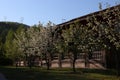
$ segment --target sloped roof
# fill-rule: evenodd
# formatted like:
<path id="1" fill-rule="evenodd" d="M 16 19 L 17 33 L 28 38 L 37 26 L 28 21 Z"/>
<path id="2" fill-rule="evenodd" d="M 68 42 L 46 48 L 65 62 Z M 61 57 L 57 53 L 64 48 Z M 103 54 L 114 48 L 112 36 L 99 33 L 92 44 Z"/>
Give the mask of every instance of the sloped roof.
<path id="1" fill-rule="evenodd" d="M 61 26 L 68 25 L 72 23 L 76 20 L 81 20 L 79 21 L 85 20 L 88 16 L 97 15 L 102 12 L 104 12 L 109 9 L 111 11 L 115 9 L 115 8 L 119 8 L 120 10 L 120 3 L 119 5 L 108 8 L 103 10 L 92 13 L 88 14 L 84 16 L 78 17 L 68 21 L 57 25 L 57 26 Z"/>

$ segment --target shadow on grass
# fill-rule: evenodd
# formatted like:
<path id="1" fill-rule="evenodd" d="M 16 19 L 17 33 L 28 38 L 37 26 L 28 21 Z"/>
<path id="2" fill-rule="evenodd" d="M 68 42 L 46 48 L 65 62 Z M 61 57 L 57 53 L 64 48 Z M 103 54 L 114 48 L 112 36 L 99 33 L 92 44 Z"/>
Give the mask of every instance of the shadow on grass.
<path id="1" fill-rule="evenodd" d="M 107 75 L 114 75 L 114 72 L 112 72 L 109 70 L 104 70 L 88 69 L 77 69 L 77 72 L 76 73 L 72 72 L 72 69 L 68 68 L 58 69 L 60 68 L 52 69 L 48 71 L 46 69 L 36 68 L 28 69 L 30 68 L 21 67 L 16 69 L 15 67 L 0 67 L 0 72 L 4 74 L 8 80 L 103 80 L 103 79 L 100 75 L 100 78 L 99 75 L 96 76 L 98 77 L 94 77 L 93 74 L 94 75 L 99 74 L 105 75 L 105 78 L 107 77 L 107 80 L 112 80 L 107 76 L 106 76 Z M 91 75 L 92 73 L 92 75 L 93 76 L 89 76 Z M 118 79 L 113 79 L 116 80 Z"/>
<path id="2" fill-rule="evenodd" d="M 13 67 L 0 67 L 0 72 L 4 74 L 8 80 L 79 80 L 80 79 L 85 80 L 87 79 L 74 75 L 76 74 L 65 74 L 69 72 L 65 71 L 67 72 L 61 71 L 62 72 L 55 70 L 50 70 L 48 71 L 44 69 L 36 68 L 28 69 L 30 68 L 17 68 L 17 69 Z"/>
<path id="3" fill-rule="evenodd" d="M 116 71 L 114 70 L 109 70 L 97 69 L 78 69 L 84 73 L 95 73 L 105 75 L 116 75 Z"/>

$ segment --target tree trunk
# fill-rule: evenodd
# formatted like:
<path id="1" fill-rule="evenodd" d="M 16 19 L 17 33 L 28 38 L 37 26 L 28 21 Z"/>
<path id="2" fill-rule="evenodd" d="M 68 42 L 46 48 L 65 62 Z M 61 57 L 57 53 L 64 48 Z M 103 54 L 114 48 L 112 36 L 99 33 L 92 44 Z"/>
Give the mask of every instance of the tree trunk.
<path id="1" fill-rule="evenodd" d="M 58 55 L 58 62 L 59 68 L 62 68 L 61 56 L 60 52 Z"/>
<path id="2" fill-rule="evenodd" d="M 50 70 L 49 60 L 47 63 L 47 70 Z"/>
<path id="3" fill-rule="evenodd" d="M 51 57 L 49 53 L 45 55 L 46 62 L 47 68 L 47 70 L 50 70 L 51 62 Z"/>
<path id="4" fill-rule="evenodd" d="M 32 67 L 32 63 L 31 59 L 28 61 L 28 65 L 31 70 Z"/>
<path id="5" fill-rule="evenodd" d="M 88 54 L 86 52 L 84 56 L 85 62 L 85 68 L 88 68 L 89 67 L 88 63 L 89 64 Z"/>
<path id="6" fill-rule="evenodd" d="M 16 69 L 18 66 L 18 61 L 16 61 L 15 63 Z"/>
<path id="7" fill-rule="evenodd" d="M 15 59 L 15 63 L 16 69 L 18 66 L 18 62 L 19 62 L 18 58 Z"/>
<path id="8" fill-rule="evenodd" d="M 115 53 L 116 65 L 117 76 L 120 76 L 120 63 L 119 60 L 120 62 L 119 57 L 119 53 L 118 52 L 120 51 L 115 51 Z"/>
<path id="9" fill-rule="evenodd" d="M 28 65 L 28 58 L 27 54 L 25 54 L 25 58 L 24 65 L 26 68 Z"/>
<path id="10" fill-rule="evenodd" d="M 30 55 L 28 61 L 28 65 L 30 69 L 31 69 L 34 64 L 33 55 Z"/>
<path id="11" fill-rule="evenodd" d="M 76 59 L 74 59 L 73 62 L 72 66 L 73 70 L 73 72 L 76 72 L 75 65 Z"/>
<path id="12" fill-rule="evenodd" d="M 41 69 L 43 67 L 42 58 L 40 61 Z"/>

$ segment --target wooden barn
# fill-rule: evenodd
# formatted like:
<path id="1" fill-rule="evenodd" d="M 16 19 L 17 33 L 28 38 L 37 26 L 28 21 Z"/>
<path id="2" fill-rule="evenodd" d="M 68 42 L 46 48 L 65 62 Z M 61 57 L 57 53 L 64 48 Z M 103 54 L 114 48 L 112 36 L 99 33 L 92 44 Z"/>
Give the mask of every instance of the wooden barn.
<path id="1" fill-rule="evenodd" d="M 109 19 L 113 20 L 112 25 L 114 28 L 114 23 L 117 22 L 115 21 L 120 19 L 116 19 L 119 17 L 116 17 L 116 14 L 120 14 L 120 5 L 116 5 L 118 6 L 114 6 L 100 11 L 96 12 L 80 17 L 76 18 L 71 20 L 57 25 L 56 29 L 55 27 L 55 34 L 57 39 L 58 37 L 59 36 L 57 35 L 62 34 L 62 30 L 65 30 L 71 27 L 70 26 L 72 23 L 73 25 L 75 21 L 79 22 L 80 24 L 85 25 L 88 23 L 88 17 L 91 18 L 95 17 L 98 22 L 106 22 L 108 21 L 108 17 L 105 17 L 106 13 L 107 15 L 111 15 L 109 17 Z M 92 54 L 92 58 L 89 58 L 89 61 L 88 66 L 85 66 L 84 55 L 85 54 L 82 54 L 78 55 L 78 58 L 76 62 L 75 66 L 79 68 L 79 67 L 83 68 L 87 67 L 92 68 L 99 68 L 103 69 L 108 68 L 116 68 L 116 59 L 115 54 L 113 49 L 111 49 L 107 51 L 106 50 L 96 51 L 95 50 Z M 120 54 L 118 54 L 119 58 L 119 60 L 117 61 L 120 65 Z M 66 64 L 67 67 L 70 67 L 70 63 L 69 65 Z M 65 61 L 65 60 L 63 60 L 63 65 Z M 66 60 L 67 63 L 70 62 Z M 56 62 L 56 66 L 57 64 L 59 62 Z M 108 45 L 112 45 L 110 44 L 108 43 Z M 53 61 L 54 63 L 55 65 L 55 61 Z M 120 21 L 118 21 L 119 22 L 120 24 Z M 63 66 L 64 68 L 64 65 Z"/>

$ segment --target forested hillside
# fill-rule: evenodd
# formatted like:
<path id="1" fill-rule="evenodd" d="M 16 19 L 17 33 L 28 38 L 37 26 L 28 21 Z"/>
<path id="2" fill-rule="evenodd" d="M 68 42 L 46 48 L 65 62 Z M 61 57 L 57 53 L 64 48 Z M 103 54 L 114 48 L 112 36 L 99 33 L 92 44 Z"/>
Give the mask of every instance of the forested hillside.
<path id="1" fill-rule="evenodd" d="M 1 64 L 1 62 L 6 60 L 2 59 L 6 57 L 6 53 L 9 52 L 7 51 L 11 49 L 12 50 L 11 48 L 13 47 L 12 44 L 12 42 L 14 38 L 14 33 L 18 30 L 22 28 L 27 28 L 30 26 L 21 23 L 13 22 L 0 22 L 0 60 L 1 58 L 0 62 Z"/>
<path id="2" fill-rule="evenodd" d="M 27 25 L 15 22 L 0 22 L 0 40 L 2 37 L 2 42 L 4 43 L 6 39 L 5 39 L 10 29 L 11 30 L 15 31 L 20 27 L 30 27 Z"/>

